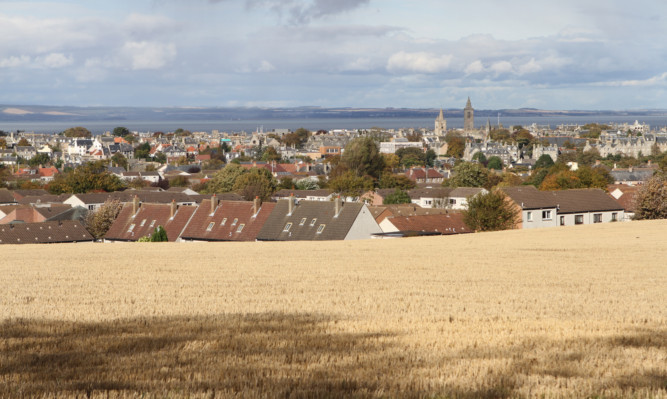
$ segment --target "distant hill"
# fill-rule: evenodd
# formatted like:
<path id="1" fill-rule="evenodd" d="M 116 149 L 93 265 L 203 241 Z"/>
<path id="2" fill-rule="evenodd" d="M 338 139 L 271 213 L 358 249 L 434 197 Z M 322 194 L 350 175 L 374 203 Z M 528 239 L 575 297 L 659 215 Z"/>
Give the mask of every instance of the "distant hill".
<path id="1" fill-rule="evenodd" d="M 425 109 L 409 108 L 344 108 L 304 107 L 282 108 L 241 107 L 233 108 L 207 107 L 84 107 L 17 105 L 0 105 L 0 122 L 69 122 L 143 120 L 158 121 L 175 121 L 202 120 L 215 121 L 261 119 L 357 118 L 408 118 L 435 117 L 440 110 L 436 108 Z M 622 116 L 626 115 L 661 116 L 667 115 L 667 110 L 642 110 L 622 111 L 600 110 L 543 110 L 531 108 L 486 110 L 475 109 L 475 117 L 494 117 L 498 115 L 519 117 L 524 116 Z M 444 117 L 457 118 L 464 116 L 462 109 L 443 109 Z"/>

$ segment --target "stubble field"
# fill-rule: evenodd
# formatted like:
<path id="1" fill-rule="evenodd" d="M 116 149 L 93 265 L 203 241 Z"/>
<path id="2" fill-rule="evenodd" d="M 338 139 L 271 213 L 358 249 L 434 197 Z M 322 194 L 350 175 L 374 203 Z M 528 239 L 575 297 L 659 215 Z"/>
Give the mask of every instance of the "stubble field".
<path id="1" fill-rule="evenodd" d="M 315 243 L 157 243 L 2 246 L 0 305 L 0 397 L 464 397 L 667 397 L 667 220 L 586 226 L 443 237 Z"/>

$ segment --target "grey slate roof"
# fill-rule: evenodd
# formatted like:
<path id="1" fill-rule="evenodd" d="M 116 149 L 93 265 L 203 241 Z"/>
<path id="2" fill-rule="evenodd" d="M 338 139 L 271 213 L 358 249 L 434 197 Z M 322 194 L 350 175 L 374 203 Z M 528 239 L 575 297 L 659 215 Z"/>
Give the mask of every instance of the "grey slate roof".
<path id="1" fill-rule="evenodd" d="M 275 207 L 257 236 L 257 240 L 262 241 L 332 240 L 344 240 L 364 205 L 360 203 L 347 202 L 342 205 L 339 215 L 335 218 L 335 201 L 298 201 L 291 215 L 288 215 L 288 203 L 290 199 L 278 200 Z M 293 223 L 288 231 L 284 231 L 287 223 Z M 318 227 L 324 225 L 322 232 L 317 234 Z"/>
<path id="2" fill-rule="evenodd" d="M 622 211 L 623 207 L 609 195 L 600 189 L 569 189 L 571 190 L 551 191 L 547 191 L 543 192 L 547 197 L 551 197 L 558 207 L 558 214 L 562 214 L 588 212 Z"/>

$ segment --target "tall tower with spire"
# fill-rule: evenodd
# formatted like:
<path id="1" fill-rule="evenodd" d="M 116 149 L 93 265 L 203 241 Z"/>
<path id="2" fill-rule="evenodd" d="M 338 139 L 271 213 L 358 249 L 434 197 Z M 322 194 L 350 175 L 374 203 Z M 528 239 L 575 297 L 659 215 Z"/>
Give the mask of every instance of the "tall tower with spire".
<path id="1" fill-rule="evenodd" d="M 467 101 L 466 106 L 464 109 L 464 131 L 468 132 L 474 130 L 474 110 L 471 104 L 471 101 L 469 97 L 468 97 Z"/>
<path id="2" fill-rule="evenodd" d="M 447 130 L 447 123 L 443 115 L 443 110 L 441 109 L 438 117 L 436 118 L 435 123 L 434 135 L 439 136 L 445 135 Z"/>

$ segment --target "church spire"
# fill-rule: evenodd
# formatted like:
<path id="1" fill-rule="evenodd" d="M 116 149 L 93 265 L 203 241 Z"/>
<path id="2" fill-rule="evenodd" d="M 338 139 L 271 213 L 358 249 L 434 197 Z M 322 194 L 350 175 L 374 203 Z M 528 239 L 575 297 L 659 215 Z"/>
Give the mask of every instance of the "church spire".
<path id="1" fill-rule="evenodd" d="M 470 97 L 468 97 L 466 105 L 466 108 L 472 108 Z"/>

